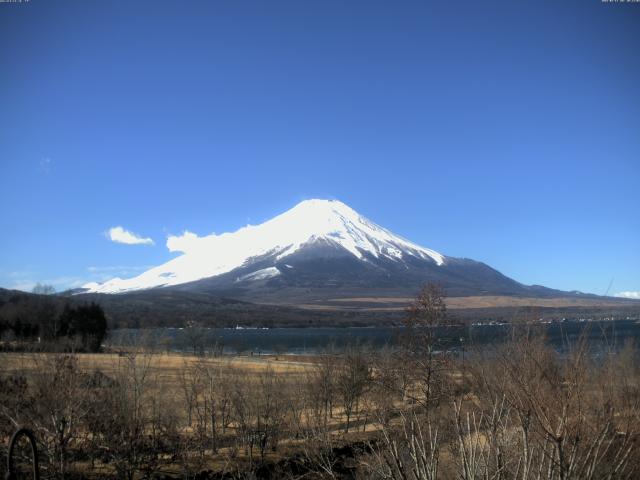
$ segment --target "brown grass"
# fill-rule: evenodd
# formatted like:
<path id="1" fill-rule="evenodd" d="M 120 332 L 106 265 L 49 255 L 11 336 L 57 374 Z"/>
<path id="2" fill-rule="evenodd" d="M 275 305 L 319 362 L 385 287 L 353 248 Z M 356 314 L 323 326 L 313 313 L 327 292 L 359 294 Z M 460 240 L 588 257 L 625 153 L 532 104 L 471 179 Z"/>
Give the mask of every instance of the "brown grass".
<path id="1" fill-rule="evenodd" d="M 571 307 L 613 307 L 623 305 L 636 305 L 631 301 L 626 302 L 620 299 L 583 298 L 573 297 L 543 298 L 498 296 L 470 296 L 466 297 L 449 297 L 445 299 L 447 307 L 451 309 L 465 309 L 511 307 L 550 307 L 554 308 Z M 351 307 L 375 311 L 395 311 L 404 310 L 414 299 L 407 297 L 353 297 L 351 298 L 341 298 L 329 299 L 324 303 L 298 305 L 303 308 L 321 310 L 326 309 L 333 310 Z"/>
<path id="2" fill-rule="evenodd" d="M 149 354 L 149 364 L 151 373 L 158 375 L 161 386 L 173 388 L 179 383 L 181 372 L 198 362 L 204 361 L 212 365 L 223 366 L 234 373 L 252 376 L 264 372 L 269 368 L 276 373 L 294 377 L 304 373 L 313 367 L 313 357 L 307 357 L 302 361 L 295 357 L 289 358 L 282 356 L 277 357 L 272 356 L 246 357 L 240 356 L 213 358 L 206 358 L 174 353 L 169 354 Z M 55 357 L 62 354 L 50 353 L 8 353 L 2 352 L 0 356 L 0 370 L 9 373 L 20 373 L 27 376 L 41 365 L 51 363 Z M 99 370 L 108 375 L 113 375 L 120 367 L 126 357 L 113 353 L 87 354 L 77 354 L 79 369 L 88 372 Z"/>

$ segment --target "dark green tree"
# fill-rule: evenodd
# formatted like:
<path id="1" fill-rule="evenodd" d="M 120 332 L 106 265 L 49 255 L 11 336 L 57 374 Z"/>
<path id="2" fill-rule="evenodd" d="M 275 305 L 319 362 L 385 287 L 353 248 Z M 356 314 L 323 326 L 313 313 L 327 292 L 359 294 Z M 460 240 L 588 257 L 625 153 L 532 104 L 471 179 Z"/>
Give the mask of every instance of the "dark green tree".
<path id="1" fill-rule="evenodd" d="M 95 352 L 99 351 L 107 332 L 107 321 L 103 310 L 101 306 L 93 302 L 89 304 L 80 305 L 76 307 L 65 306 L 59 320 L 59 335 L 71 337 L 78 336 L 81 340 L 83 348 L 89 351 Z"/>

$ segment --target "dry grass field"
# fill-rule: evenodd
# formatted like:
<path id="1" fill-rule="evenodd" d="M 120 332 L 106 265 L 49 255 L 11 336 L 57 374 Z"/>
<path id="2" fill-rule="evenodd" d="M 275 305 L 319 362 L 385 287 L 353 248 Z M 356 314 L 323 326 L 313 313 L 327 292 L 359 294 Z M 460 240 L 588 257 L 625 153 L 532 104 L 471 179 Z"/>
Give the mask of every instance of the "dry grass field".
<path id="1" fill-rule="evenodd" d="M 81 353 L 76 354 L 79 369 L 86 371 L 99 370 L 108 375 L 113 374 L 121 368 L 123 363 L 131 354 L 148 360 L 150 371 L 158 375 L 169 384 L 174 384 L 182 372 L 198 363 L 202 363 L 214 367 L 220 367 L 247 375 L 260 373 L 270 369 L 279 374 L 292 375 L 299 375 L 314 367 L 314 357 L 282 356 L 276 357 L 271 355 L 255 356 L 202 357 L 186 354 L 175 353 L 165 354 L 148 354 L 141 351 L 126 354 L 108 353 L 99 353 L 95 354 Z M 41 368 L 43 364 L 51 364 L 55 359 L 63 354 L 56 353 L 8 352 L 0 352 L 0 372 L 28 374 Z"/>
<path id="2" fill-rule="evenodd" d="M 601 308 L 612 307 L 619 307 L 623 305 L 638 306 L 639 302 L 632 300 L 616 299 L 567 297 L 547 298 L 502 296 L 488 295 L 486 296 L 449 297 L 445 299 L 448 309 L 470 309 L 516 307 L 540 307 L 555 308 L 578 307 L 597 307 Z M 297 305 L 303 308 L 318 310 L 326 309 L 355 308 L 377 311 L 402 311 L 415 299 L 408 297 L 353 297 L 351 298 L 334 298 L 312 304 Z"/>

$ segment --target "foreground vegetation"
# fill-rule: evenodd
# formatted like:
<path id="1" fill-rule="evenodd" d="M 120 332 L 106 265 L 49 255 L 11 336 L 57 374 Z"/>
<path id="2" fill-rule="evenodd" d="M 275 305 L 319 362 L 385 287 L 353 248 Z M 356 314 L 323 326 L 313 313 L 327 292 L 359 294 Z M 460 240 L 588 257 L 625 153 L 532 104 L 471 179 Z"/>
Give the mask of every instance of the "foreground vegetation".
<path id="1" fill-rule="evenodd" d="M 479 351 L 471 347 L 462 355 L 441 349 L 430 328 L 446 320 L 446 311 L 438 288 L 428 287 L 408 311 L 406 337 L 400 349 L 370 352 L 359 346 L 314 357 L 238 357 L 159 354 L 135 348 L 104 354 L 49 353 L 3 353 L 0 359 L 0 444 L 4 446 L 18 425 L 32 428 L 38 441 L 43 478 L 291 478 L 456 479 L 631 479 L 640 476 L 640 364 L 637 350 L 630 343 L 617 353 L 592 354 L 585 341 L 576 340 L 567 354 L 557 355 L 533 325 L 521 325 L 509 342 Z M 30 456 L 24 452 L 22 460 L 25 470 Z"/>

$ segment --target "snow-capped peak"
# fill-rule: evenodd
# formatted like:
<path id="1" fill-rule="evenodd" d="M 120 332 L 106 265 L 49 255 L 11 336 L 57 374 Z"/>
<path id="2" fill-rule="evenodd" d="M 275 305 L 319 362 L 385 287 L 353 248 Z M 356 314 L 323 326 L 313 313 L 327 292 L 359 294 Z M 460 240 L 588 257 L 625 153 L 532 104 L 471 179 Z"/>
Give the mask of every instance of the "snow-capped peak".
<path id="1" fill-rule="evenodd" d="M 337 243 L 358 258 L 363 258 L 363 253 L 367 252 L 375 257 L 384 256 L 401 258 L 403 250 L 409 250 L 424 258 L 425 255 L 430 257 L 439 265 L 444 262 L 444 257 L 435 251 L 423 248 L 396 235 L 370 221 L 342 202 L 335 200 L 312 199 L 301 202 L 290 210 L 263 225 L 273 222 L 273 227 L 278 230 L 296 230 L 299 234 L 291 246 L 279 255 L 279 259 L 294 252 L 311 238 L 323 238 Z"/>
<path id="2" fill-rule="evenodd" d="M 365 260 L 367 255 L 401 261 L 406 255 L 430 260 L 441 266 L 445 261 L 445 257 L 438 253 L 410 242 L 373 223 L 340 201 L 313 199 L 301 202 L 293 208 L 259 225 L 249 225 L 234 232 L 200 237 L 190 232 L 168 238 L 167 245 L 170 251 L 178 251 L 184 254 L 162 265 L 151 269 L 132 279 L 114 279 L 101 284 L 90 283 L 83 287 L 91 292 L 116 293 L 162 286 L 175 285 L 220 275 L 249 264 L 256 258 L 271 255 L 278 261 L 294 253 L 309 244 L 321 240 L 334 244 L 346 250 L 359 259 Z M 276 274 L 277 269 L 265 269 L 265 273 Z M 263 275 L 250 276 L 246 279 L 267 278 Z"/>

